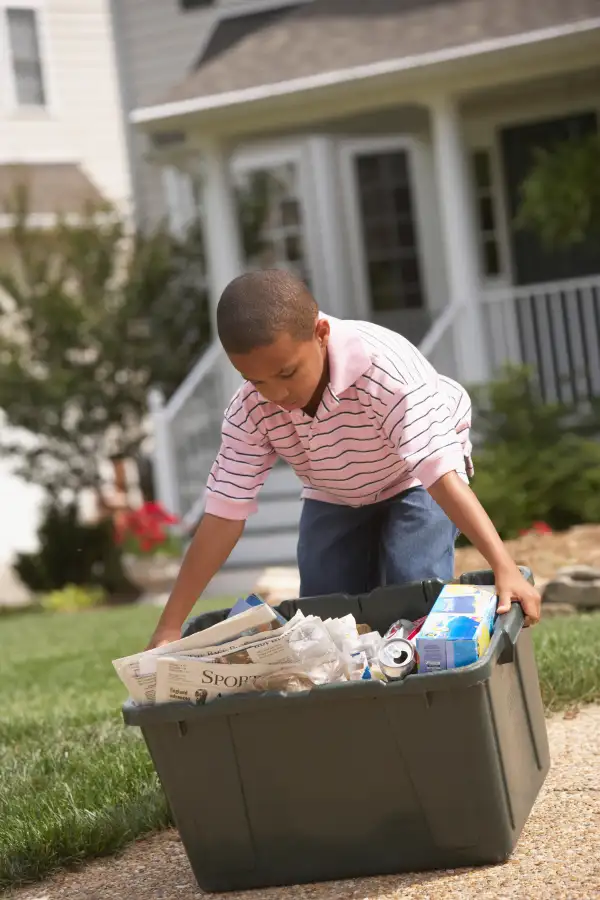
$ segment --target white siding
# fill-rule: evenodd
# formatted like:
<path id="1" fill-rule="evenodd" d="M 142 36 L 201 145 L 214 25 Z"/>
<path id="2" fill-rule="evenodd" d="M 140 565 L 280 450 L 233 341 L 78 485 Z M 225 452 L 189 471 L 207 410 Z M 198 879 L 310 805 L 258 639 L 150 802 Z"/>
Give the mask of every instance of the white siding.
<path id="1" fill-rule="evenodd" d="M 15 162 L 29 163 L 66 162 L 78 163 L 104 196 L 125 211 L 130 211 L 131 191 L 124 116 L 119 88 L 109 0 L 0 0 L 0 163 Z M 6 7 L 20 6 L 37 9 L 38 32 L 47 106 L 38 108 L 19 108 L 15 102 L 5 11 Z M 16 479 L 8 462 L 0 460 L 0 561 L 9 560 L 16 551 L 32 549 L 36 543 L 35 534 L 39 518 L 41 491 Z"/>
<path id="2" fill-rule="evenodd" d="M 200 56 L 217 17 L 215 8 L 204 8 L 182 12 L 176 0 L 113 0 L 113 10 L 125 104 L 128 110 L 152 104 L 163 97 L 178 82 L 182 80 Z M 136 203 L 139 220 L 152 224 L 167 215 L 160 169 L 145 160 L 148 144 L 144 135 L 134 133 L 131 138 L 132 167 L 134 176 Z"/>
<path id="3" fill-rule="evenodd" d="M 106 197 L 121 205 L 131 202 L 131 189 L 122 109 L 108 0 L 33 0 L 29 3 L 0 0 L 0 26 L 2 55 L 2 90 L 0 94 L 0 162 L 78 162 Z M 41 52 L 48 104 L 45 109 L 18 109 L 12 97 L 4 6 L 23 5 L 38 9 Z"/>

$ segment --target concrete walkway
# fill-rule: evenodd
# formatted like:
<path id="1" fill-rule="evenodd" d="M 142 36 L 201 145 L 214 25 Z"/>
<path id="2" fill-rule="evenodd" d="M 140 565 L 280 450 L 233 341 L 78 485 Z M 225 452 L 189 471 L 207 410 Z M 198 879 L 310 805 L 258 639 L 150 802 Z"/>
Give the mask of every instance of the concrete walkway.
<path id="1" fill-rule="evenodd" d="M 510 900 L 589 900 L 600 897 L 600 763 L 599 754 L 600 706 L 586 707 L 576 716 L 557 715 L 548 721 L 552 761 L 552 769 L 511 859 L 502 865 L 477 869 L 410 874 L 218 896 L 225 900 Z M 205 896 L 197 888 L 176 832 L 170 831 L 136 843 L 118 857 L 90 863 L 77 872 L 63 873 L 34 888 L 22 889 L 9 895 L 12 900 L 154 900 L 190 900 Z"/>

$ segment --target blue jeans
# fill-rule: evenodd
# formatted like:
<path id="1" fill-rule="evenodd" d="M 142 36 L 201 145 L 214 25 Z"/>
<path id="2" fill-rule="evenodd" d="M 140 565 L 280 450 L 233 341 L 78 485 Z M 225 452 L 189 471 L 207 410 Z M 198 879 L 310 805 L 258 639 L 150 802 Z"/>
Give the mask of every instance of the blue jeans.
<path id="1" fill-rule="evenodd" d="M 298 561 L 300 573 L 300 597 L 325 595 L 340 592 L 352 595 L 366 593 L 383 584 L 400 584 L 434 578 L 453 579 L 454 546 L 459 531 L 423 487 L 415 487 L 382 502 L 356 508 L 307 499 L 303 502 L 298 549 Z"/>

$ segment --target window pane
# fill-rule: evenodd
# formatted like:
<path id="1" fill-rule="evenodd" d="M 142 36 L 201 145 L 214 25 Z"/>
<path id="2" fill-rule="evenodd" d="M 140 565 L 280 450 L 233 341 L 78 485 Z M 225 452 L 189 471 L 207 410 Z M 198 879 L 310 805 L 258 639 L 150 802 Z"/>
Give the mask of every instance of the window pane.
<path id="1" fill-rule="evenodd" d="M 500 274 L 500 262 L 497 241 L 493 238 L 488 238 L 484 243 L 484 269 L 486 276 L 493 277 Z"/>
<path id="2" fill-rule="evenodd" d="M 478 151 L 473 154 L 474 171 L 476 184 L 479 189 L 489 187 L 491 183 L 490 162 L 490 155 L 488 151 Z"/>
<path id="3" fill-rule="evenodd" d="M 405 287 L 404 296 L 404 306 L 407 308 L 416 308 L 418 309 L 423 307 L 423 299 L 420 286 L 416 285 L 411 286 Z"/>
<path id="4" fill-rule="evenodd" d="M 405 151 L 394 153 L 389 155 L 389 169 L 392 180 L 397 183 L 403 184 L 408 183 L 409 177 L 408 172 L 407 155 Z"/>
<path id="5" fill-rule="evenodd" d="M 420 277 L 419 266 L 416 257 L 403 260 L 401 264 L 401 268 L 402 280 L 407 288 L 416 285 L 418 286 Z"/>
<path id="6" fill-rule="evenodd" d="M 416 242 L 414 227 L 411 219 L 399 220 L 397 226 L 397 235 L 400 246 L 404 249 L 411 249 L 415 248 Z"/>
<path id="7" fill-rule="evenodd" d="M 398 187 L 393 190 L 394 205 L 397 216 L 399 217 L 411 214 L 411 196 L 410 189 L 407 185 L 406 187 Z"/>
<path id="8" fill-rule="evenodd" d="M 480 217 L 480 227 L 482 231 L 486 232 L 495 231 L 495 221 L 493 200 L 490 196 L 480 197 L 479 203 Z"/>
<path id="9" fill-rule="evenodd" d="M 299 235 L 289 236 L 285 238 L 285 252 L 287 260 L 291 262 L 302 262 L 303 258 L 302 241 Z"/>
<path id="10" fill-rule="evenodd" d="M 300 222 L 300 209 L 298 201 L 294 199 L 286 199 L 281 204 L 281 219 L 283 226 L 298 226 Z"/>
<path id="11" fill-rule="evenodd" d="M 43 106 L 45 102 L 45 97 L 41 64 L 35 11 L 30 9 L 13 8 L 7 10 L 7 18 L 17 100 L 20 105 L 30 105 Z"/>
<path id="12" fill-rule="evenodd" d="M 385 188 L 365 186 L 361 184 L 361 205 L 363 216 L 369 218 L 383 218 L 390 210 L 391 204 L 389 191 Z"/>
<path id="13" fill-rule="evenodd" d="M 304 226 L 296 163 L 285 164 L 268 169 L 246 171 L 238 176 L 237 192 L 238 208 L 243 228 L 244 246 L 246 261 L 250 268 L 281 268 L 293 271 L 306 280 L 309 276 L 305 253 Z"/>
<path id="14" fill-rule="evenodd" d="M 356 163 L 359 180 L 363 188 L 375 184 L 379 184 L 382 180 L 382 176 L 380 160 L 377 156 L 373 155 L 367 156 L 357 156 Z"/>
<path id="15" fill-rule="evenodd" d="M 405 151 L 392 152 L 360 157 L 356 160 L 356 175 L 362 222 L 362 233 L 367 261 L 368 282 L 372 306 L 375 312 L 423 305 L 419 259 L 413 216 L 409 160 Z"/>
<path id="16" fill-rule="evenodd" d="M 22 67 L 16 67 L 15 74 L 15 81 L 18 104 L 24 106 L 44 106 L 45 101 L 41 75 L 41 71 L 27 71 Z"/>

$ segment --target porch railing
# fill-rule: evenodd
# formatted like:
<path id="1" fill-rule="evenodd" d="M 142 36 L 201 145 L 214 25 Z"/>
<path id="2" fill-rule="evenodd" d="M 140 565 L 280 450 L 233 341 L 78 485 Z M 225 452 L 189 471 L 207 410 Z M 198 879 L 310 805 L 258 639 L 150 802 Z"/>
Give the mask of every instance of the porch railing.
<path id="1" fill-rule="evenodd" d="M 483 297 L 488 346 L 492 355 L 493 369 L 497 370 L 507 362 L 528 365 L 536 372 L 543 398 L 548 402 L 559 401 L 576 403 L 600 397 L 600 275 L 591 278 L 522 287 L 485 291 Z"/>
<path id="2" fill-rule="evenodd" d="M 458 378 L 458 372 L 453 333 L 455 320 L 461 310 L 461 306 L 457 304 L 449 304 L 435 319 L 419 346 L 419 350 L 430 362 L 439 373 L 454 378 Z"/>
<path id="3" fill-rule="evenodd" d="M 166 405 L 160 392 L 154 391 L 150 396 L 150 408 L 153 424 L 155 481 L 160 500 L 188 526 L 194 525 L 203 510 L 206 481 L 219 448 L 222 419 L 225 406 L 223 385 L 227 384 L 229 363 L 219 341 L 211 344 L 190 374 Z"/>

